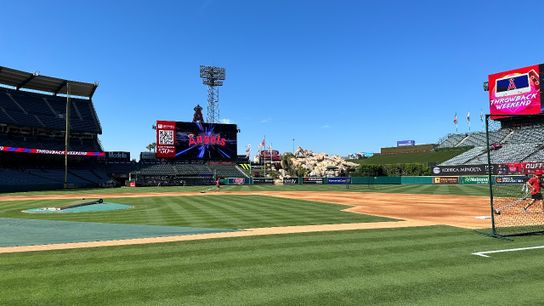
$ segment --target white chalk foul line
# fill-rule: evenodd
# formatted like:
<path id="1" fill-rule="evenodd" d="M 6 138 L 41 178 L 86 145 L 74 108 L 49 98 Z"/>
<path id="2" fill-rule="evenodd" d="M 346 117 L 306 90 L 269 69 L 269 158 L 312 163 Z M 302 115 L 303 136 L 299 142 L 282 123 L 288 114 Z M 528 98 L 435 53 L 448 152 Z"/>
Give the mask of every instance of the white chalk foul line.
<path id="1" fill-rule="evenodd" d="M 486 254 L 504 253 L 507 252 L 512 252 L 529 250 L 540 249 L 544 249 L 544 245 L 542 246 L 527 247 L 519 248 L 508 249 L 489 251 L 485 251 L 472 253 L 472 255 L 474 255 L 484 257 L 490 257 L 490 256 Z"/>

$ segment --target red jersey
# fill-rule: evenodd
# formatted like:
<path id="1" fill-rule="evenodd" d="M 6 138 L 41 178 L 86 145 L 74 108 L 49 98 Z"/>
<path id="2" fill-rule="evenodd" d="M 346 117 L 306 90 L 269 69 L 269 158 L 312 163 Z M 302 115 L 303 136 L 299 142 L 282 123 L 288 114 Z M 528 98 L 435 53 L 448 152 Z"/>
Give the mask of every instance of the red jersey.
<path id="1" fill-rule="evenodd" d="M 537 194 L 541 192 L 540 179 L 536 176 L 534 176 L 528 180 L 527 183 L 532 187 L 531 190 L 531 195 L 533 195 Z"/>

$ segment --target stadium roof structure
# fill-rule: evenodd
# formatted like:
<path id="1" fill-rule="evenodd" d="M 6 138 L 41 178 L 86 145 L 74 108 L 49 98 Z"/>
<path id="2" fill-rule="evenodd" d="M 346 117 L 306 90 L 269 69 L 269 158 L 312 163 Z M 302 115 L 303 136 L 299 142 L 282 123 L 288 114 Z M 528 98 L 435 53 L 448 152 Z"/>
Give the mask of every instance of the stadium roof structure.
<path id="1" fill-rule="evenodd" d="M 74 96 L 85 97 L 91 99 L 98 85 L 97 83 L 88 83 L 76 81 L 72 81 L 58 78 L 39 75 L 38 73 L 31 73 L 1 66 L 0 67 L 0 84 L 11 86 L 18 90 L 22 89 L 26 89 L 50 93 L 54 95 L 67 94 L 67 90 L 69 85 L 69 95 Z"/>

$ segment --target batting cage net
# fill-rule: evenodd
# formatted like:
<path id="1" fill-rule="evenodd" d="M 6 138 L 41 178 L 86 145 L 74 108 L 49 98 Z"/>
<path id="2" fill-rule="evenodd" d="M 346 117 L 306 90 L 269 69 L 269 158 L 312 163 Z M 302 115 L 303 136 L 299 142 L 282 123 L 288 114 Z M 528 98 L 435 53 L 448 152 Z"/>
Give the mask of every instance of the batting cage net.
<path id="1" fill-rule="evenodd" d="M 542 185 L 540 173 L 544 173 L 544 123 L 541 116 L 507 116 L 487 115 L 485 119 L 486 133 L 486 160 L 487 158 L 492 228 L 493 235 L 502 236 L 524 235 L 544 232 L 544 206 L 540 190 Z"/>

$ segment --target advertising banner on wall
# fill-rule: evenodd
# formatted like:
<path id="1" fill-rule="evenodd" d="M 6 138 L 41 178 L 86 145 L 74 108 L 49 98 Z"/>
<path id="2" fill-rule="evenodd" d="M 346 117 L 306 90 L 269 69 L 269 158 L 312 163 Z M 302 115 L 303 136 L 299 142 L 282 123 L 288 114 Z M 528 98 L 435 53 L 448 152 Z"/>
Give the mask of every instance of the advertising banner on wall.
<path id="1" fill-rule="evenodd" d="M 415 140 L 399 140 L 401 141 L 397 141 L 397 147 L 406 146 L 415 146 Z"/>
<path id="2" fill-rule="evenodd" d="M 298 184 L 298 178 L 283 178 L 283 184 L 286 185 L 293 185 Z"/>
<path id="3" fill-rule="evenodd" d="M 499 176 L 495 177 L 495 183 L 500 184 L 524 184 L 527 180 L 528 178 L 525 176 Z"/>
<path id="4" fill-rule="evenodd" d="M 486 176 L 463 176 L 462 178 L 461 176 L 460 183 L 463 184 L 488 184 L 489 182 L 489 178 Z"/>
<path id="5" fill-rule="evenodd" d="M 513 175 L 511 176 L 499 176 L 495 177 L 495 183 L 498 184 L 517 184 L 517 185 L 526 183 L 528 178 L 524 175 Z"/>
<path id="6" fill-rule="evenodd" d="M 489 75 L 488 80 L 489 89 L 490 111 L 490 115 L 507 115 L 530 114 L 537 114 L 541 113 L 541 86 L 539 77 L 541 65 L 535 65 L 498 73 Z"/>
<path id="7" fill-rule="evenodd" d="M 433 184 L 459 184 L 459 177 L 433 177 Z"/>
<path id="8" fill-rule="evenodd" d="M 130 152 L 122 151 L 116 151 L 112 152 L 105 152 L 106 154 L 106 158 L 110 161 L 130 161 Z"/>
<path id="9" fill-rule="evenodd" d="M 303 179 L 303 183 L 306 184 L 323 184 L 323 178 L 317 177 L 304 177 Z"/>
<path id="10" fill-rule="evenodd" d="M 459 166 L 437 166 L 433 167 L 432 172 L 432 176 L 458 175 L 488 175 L 488 165 L 482 164 L 481 165 Z M 498 174 L 498 167 L 492 164 L 491 169 L 492 174 Z"/>
<path id="11" fill-rule="evenodd" d="M 243 185 L 245 181 L 245 179 L 243 178 L 228 178 L 228 184 L 231 185 Z"/>
<path id="12" fill-rule="evenodd" d="M 327 181 L 328 184 L 351 184 L 351 177 L 330 177 L 332 178 L 328 178 Z"/>
<path id="13" fill-rule="evenodd" d="M 503 164 L 499 165 L 499 174 L 533 174 L 539 172 L 544 172 L 544 162 L 521 162 L 519 163 L 511 163 Z"/>
<path id="14" fill-rule="evenodd" d="M 274 179 L 272 178 L 254 177 L 253 179 L 252 177 L 253 184 L 274 184 Z"/>

